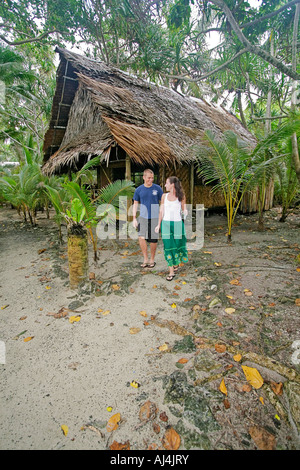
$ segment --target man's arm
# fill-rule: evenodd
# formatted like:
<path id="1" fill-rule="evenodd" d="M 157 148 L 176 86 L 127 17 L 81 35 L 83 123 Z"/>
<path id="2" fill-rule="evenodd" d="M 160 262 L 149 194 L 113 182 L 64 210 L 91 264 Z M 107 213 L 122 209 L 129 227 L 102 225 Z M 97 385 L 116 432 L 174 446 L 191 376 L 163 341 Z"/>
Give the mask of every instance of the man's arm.
<path id="1" fill-rule="evenodd" d="M 139 202 L 135 200 L 134 201 L 132 215 L 133 213 L 133 225 L 136 229 L 138 225 L 138 222 L 136 216 L 138 208 L 138 206 Z"/>

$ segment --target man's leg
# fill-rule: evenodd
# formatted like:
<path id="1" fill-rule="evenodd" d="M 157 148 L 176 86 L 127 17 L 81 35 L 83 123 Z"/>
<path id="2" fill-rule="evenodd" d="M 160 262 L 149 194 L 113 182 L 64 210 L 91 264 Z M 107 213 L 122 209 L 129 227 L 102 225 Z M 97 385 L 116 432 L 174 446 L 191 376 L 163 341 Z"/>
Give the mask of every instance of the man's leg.
<path id="1" fill-rule="evenodd" d="M 157 245 L 157 243 L 150 243 L 150 256 L 151 256 L 150 260 L 150 264 L 153 265 L 154 263 L 155 256 Z"/>
<path id="2" fill-rule="evenodd" d="M 148 224 L 148 220 L 143 218 L 139 217 L 138 236 L 139 234 L 139 243 L 143 256 L 144 259 L 142 267 L 147 267 L 144 265 L 148 265 L 148 252 L 146 239 L 147 237 Z"/>
<path id="3" fill-rule="evenodd" d="M 148 255 L 147 244 L 146 239 L 140 236 L 139 239 L 139 243 L 143 256 L 144 260 L 144 264 L 148 264 Z"/>
<path id="4" fill-rule="evenodd" d="M 155 231 L 155 228 L 158 224 L 158 220 L 157 218 L 155 219 L 150 219 L 149 221 L 148 230 L 150 246 L 150 254 L 151 258 L 150 259 L 150 263 L 149 263 L 151 267 L 154 267 L 155 261 L 154 262 L 157 247 L 158 235 Z"/>

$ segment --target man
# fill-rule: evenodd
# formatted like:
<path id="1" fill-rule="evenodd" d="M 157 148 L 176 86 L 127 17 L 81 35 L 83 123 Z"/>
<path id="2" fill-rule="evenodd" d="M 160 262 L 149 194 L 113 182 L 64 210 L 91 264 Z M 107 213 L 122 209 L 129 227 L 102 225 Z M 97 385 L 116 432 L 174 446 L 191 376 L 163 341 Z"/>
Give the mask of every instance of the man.
<path id="1" fill-rule="evenodd" d="M 147 267 L 152 268 L 156 265 L 154 260 L 157 246 L 158 234 L 154 231 L 158 223 L 159 211 L 159 205 L 163 192 L 162 188 L 158 185 L 153 183 L 154 179 L 154 174 L 152 170 L 148 169 L 144 171 L 143 178 L 144 184 L 140 185 L 135 191 L 133 198 L 134 202 L 133 209 L 133 226 L 139 230 L 139 243 L 144 259 L 143 263 L 141 265 L 142 269 Z M 148 262 L 148 251 L 147 242 L 150 242 L 150 259 Z M 139 204 L 140 206 L 140 215 L 138 221 L 136 216 Z"/>

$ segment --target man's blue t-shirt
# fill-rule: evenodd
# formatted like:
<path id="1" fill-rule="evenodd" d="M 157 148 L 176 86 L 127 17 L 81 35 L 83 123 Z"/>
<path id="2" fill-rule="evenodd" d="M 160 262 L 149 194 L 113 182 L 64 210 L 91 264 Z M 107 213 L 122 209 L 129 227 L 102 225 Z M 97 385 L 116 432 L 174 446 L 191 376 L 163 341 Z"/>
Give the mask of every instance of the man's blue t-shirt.
<path id="1" fill-rule="evenodd" d="M 153 183 L 151 187 L 147 187 L 143 184 L 138 187 L 135 191 L 133 198 L 133 200 L 140 202 L 140 216 L 147 219 L 154 218 L 158 218 L 159 214 L 159 203 L 163 194 L 163 190 L 160 186 Z"/>

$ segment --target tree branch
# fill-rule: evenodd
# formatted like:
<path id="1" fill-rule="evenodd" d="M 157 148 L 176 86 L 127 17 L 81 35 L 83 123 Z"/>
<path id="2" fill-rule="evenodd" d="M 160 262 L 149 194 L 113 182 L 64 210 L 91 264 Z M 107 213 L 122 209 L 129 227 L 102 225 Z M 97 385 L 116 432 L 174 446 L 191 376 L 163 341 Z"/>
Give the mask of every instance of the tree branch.
<path id="1" fill-rule="evenodd" d="M 268 117 L 256 117 L 252 115 L 251 116 L 251 120 L 256 121 L 269 121 L 273 120 L 284 119 L 288 118 L 288 116 L 286 113 L 285 115 L 281 115 Z"/>
<path id="2" fill-rule="evenodd" d="M 213 4 L 221 8 L 225 14 L 233 30 L 237 36 L 239 40 L 244 46 L 248 51 L 260 57 L 286 75 L 295 80 L 300 80 L 300 74 L 285 65 L 280 61 L 261 48 L 250 43 L 246 37 L 245 37 L 231 12 L 229 8 L 223 0 L 208 0 Z M 299 3 L 299 0 L 296 1 Z"/>
<path id="3" fill-rule="evenodd" d="M 266 15 L 256 19 L 250 22 L 244 24 L 239 27 L 242 29 L 260 23 L 260 22 L 273 17 L 280 13 L 287 8 L 297 4 L 300 3 L 300 0 L 292 0 L 277 10 L 274 11 Z"/>
<path id="4" fill-rule="evenodd" d="M 182 76 L 170 75 L 164 74 L 169 78 L 171 78 L 184 80 L 190 82 L 196 82 L 201 81 L 216 73 L 224 68 L 225 68 L 237 58 L 248 51 L 248 50 L 249 49 L 245 48 L 241 50 L 230 59 L 225 62 L 211 71 L 203 75 L 198 78 L 189 78 L 183 75 Z"/>
<path id="5" fill-rule="evenodd" d="M 0 39 L 2 40 L 9 45 L 17 46 L 18 45 L 23 45 L 21 44 L 36 42 L 41 40 L 45 37 L 51 34 L 56 33 L 62 34 L 61 31 L 55 30 L 51 30 L 53 31 L 50 31 L 43 33 L 35 38 L 28 39 L 24 40 L 14 41 L 9 41 L 5 36 L 1 35 L 0 34 Z"/>

